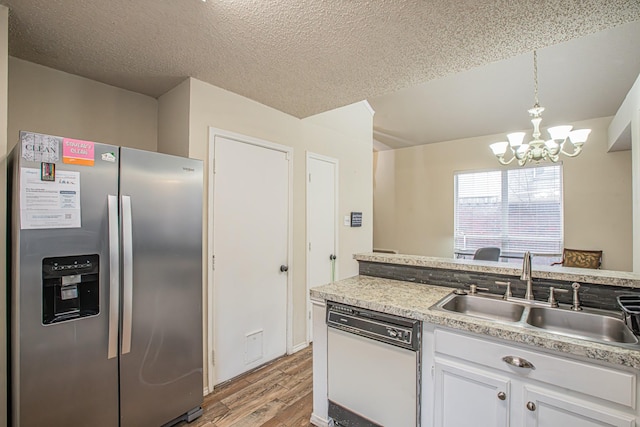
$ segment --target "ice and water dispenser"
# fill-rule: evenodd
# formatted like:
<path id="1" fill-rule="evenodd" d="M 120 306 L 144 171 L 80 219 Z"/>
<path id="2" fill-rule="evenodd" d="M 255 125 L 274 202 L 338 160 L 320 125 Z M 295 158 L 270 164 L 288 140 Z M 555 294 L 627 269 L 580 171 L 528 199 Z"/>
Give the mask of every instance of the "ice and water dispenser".
<path id="1" fill-rule="evenodd" d="M 42 323 L 45 325 L 99 314 L 99 255 L 86 255 L 44 258 L 42 262 L 42 306 Z"/>

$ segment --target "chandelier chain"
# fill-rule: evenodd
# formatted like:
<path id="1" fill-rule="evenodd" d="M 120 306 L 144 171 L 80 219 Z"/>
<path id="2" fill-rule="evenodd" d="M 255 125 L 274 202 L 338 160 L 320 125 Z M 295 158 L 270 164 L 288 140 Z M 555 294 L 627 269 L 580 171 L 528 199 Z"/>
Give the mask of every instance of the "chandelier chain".
<path id="1" fill-rule="evenodd" d="M 535 49 L 533 53 L 534 69 L 534 107 L 539 107 L 538 94 L 538 82 L 537 61 L 537 52 Z"/>
<path id="2" fill-rule="evenodd" d="M 527 143 L 523 143 L 526 132 L 513 132 L 507 135 L 508 142 L 497 142 L 489 146 L 501 164 L 507 165 L 516 160 L 519 166 L 523 166 L 529 162 L 537 162 L 545 160 L 553 162 L 559 161 L 559 156 L 562 154 L 568 157 L 575 157 L 580 154 L 591 130 L 587 129 L 572 130 L 572 126 L 568 125 L 555 126 L 547 129 L 551 138 L 547 140 L 540 139 L 541 135 L 540 126 L 545 108 L 539 105 L 538 94 L 538 82 L 537 51 L 533 50 L 533 57 L 534 97 L 535 105 L 528 111 L 533 126 L 532 139 Z M 510 149 L 512 155 L 509 160 L 505 160 L 506 149 Z"/>

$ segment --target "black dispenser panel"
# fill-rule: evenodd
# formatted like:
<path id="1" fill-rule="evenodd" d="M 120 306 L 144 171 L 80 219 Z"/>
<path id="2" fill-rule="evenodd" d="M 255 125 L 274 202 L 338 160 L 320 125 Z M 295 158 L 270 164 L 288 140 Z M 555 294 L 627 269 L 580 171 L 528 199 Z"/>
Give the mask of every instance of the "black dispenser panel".
<path id="1" fill-rule="evenodd" d="M 98 254 L 88 255 L 44 258 L 42 262 L 42 284 L 43 288 L 42 297 L 42 323 L 46 325 L 99 314 L 99 258 Z"/>

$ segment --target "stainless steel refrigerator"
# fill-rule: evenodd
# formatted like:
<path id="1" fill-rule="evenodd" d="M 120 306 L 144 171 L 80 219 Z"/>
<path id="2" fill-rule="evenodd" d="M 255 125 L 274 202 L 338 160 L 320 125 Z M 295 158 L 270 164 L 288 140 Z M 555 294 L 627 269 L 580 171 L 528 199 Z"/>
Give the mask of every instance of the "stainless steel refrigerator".
<path id="1" fill-rule="evenodd" d="M 17 426 L 160 426 L 181 419 L 193 420 L 202 413 L 203 376 L 202 321 L 202 204 L 203 174 L 201 161 L 61 137 L 21 132 L 20 141 L 9 157 L 10 291 L 8 302 L 10 333 L 10 422 Z"/>

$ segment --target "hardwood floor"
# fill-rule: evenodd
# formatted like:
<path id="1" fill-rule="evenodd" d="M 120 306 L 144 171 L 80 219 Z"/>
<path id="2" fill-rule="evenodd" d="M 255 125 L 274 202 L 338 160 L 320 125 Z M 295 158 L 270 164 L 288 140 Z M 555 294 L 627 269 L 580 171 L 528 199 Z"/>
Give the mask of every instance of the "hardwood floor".
<path id="1" fill-rule="evenodd" d="M 312 410 L 312 349 L 310 345 L 305 349 L 294 354 L 280 358 L 257 370 L 240 377 L 220 387 L 204 398 L 203 409 L 205 413 L 191 424 L 181 423 L 179 427 L 210 427 L 241 426 L 252 427 L 256 426 L 273 427 L 313 426 L 309 422 Z"/>

